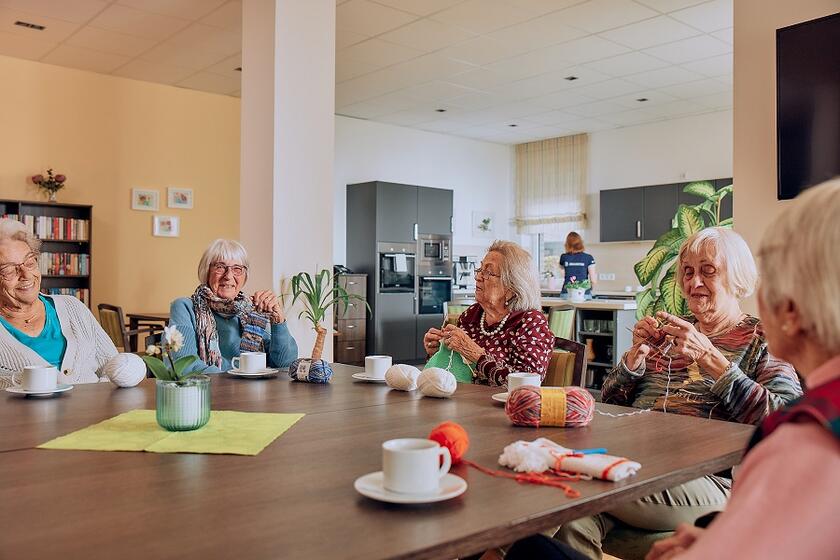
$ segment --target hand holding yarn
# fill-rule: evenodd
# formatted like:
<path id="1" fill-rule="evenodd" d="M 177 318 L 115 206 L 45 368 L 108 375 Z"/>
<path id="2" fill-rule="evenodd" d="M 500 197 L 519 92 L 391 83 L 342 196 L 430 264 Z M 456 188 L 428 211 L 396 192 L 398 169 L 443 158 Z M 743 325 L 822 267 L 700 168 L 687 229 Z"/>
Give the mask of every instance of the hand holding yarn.
<path id="1" fill-rule="evenodd" d="M 390 388 L 403 391 L 414 391 L 417 387 L 417 380 L 420 374 L 420 370 L 413 366 L 405 364 L 395 364 L 386 371 L 385 378 L 386 383 Z"/>
<path id="2" fill-rule="evenodd" d="M 444 398 L 451 396 L 455 391 L 457 387 L 457 381 L 454 375 L 450 372 L 442 368 L 434 367 L 422 370 L 417 380 L 417 386 L 421 393 L 425 396 Z"/>
<path id="3" fill-rule="evenodd" d="M 545 387 L 521 386 L 510 393 L 505 406 L 506 413 L 514 425 L 535 427 L 546 426 L 575 427 L 585 426 L 591 422 L 594 412 L 594 400 L 592 396 L 586 389 L 579 387 Z"/>
<path id="4" fill-rule="evenodd" d="M 485 352 L 485 350 L 470 338 L 463 329 L 452 325 L 446 325 L 443 330 L 443 343 L 449 348 L 459 353 L 466 359 L 474 363 L 478 361 Z"/>
<path id="5" fill-rule="evenodd" d="M 111 382 L 120 387 L 132 387 L 138 385 L 146 376 L 147 366 L 138 355 L 130 353 L 119 353 L 108 361 L 103 367 L 103 376 L 108 378 Z"/>

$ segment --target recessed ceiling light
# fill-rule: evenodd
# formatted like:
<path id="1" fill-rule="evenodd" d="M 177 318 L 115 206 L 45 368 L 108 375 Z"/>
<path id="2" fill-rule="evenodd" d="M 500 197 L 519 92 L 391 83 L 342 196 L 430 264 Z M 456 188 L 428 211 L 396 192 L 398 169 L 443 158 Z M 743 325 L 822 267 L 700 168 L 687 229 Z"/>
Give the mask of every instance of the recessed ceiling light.
<path id="1" fill-rule="evenodd" d="M 437 108 L 439 109 L 435 109 L 436 112 L 443 113 L 447 111 L 448 110 L 441 108 Z"/>
<path id="2" fill-rule="evenodd" d="M 237 67 L 233 70 L 240 72 L 242 71 L 242 67 Z"/>
<path id="3" fill-rule="evenodd" d="M 27 28 L 41 31 L 45 30 L 45 26 L 32 23 L 18 20 L 13 24 L 15 25 Z"/>
<path id="4" fill-rule="evenodd" d="M 568 81 L 573 81 L 579 79 L 577 76 L 568 76 L 564 78 L 564 79 Z"/>
<path id="5" fill-rule="evenodd" d="M 519 125 L 515 124 L 508 124 L 509 127 L 516 127 Z"/>
<path id="6" fill-rule="evenodd" d="M 639 98 L 635 100 L 638 102 L 644 102 L 648 101 L 648 98 Z"/>

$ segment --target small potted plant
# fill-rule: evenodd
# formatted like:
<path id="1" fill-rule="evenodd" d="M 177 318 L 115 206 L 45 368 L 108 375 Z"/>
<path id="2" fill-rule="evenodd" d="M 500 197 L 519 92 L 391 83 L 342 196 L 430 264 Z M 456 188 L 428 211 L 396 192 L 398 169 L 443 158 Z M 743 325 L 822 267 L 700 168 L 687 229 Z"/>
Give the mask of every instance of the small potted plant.
<path id="1" fill-rule="evenodd" d="M 569 281 L 565 286 L 570 296 L 570 300 L 574 302 L 585 302 L 585 294 L 587 290 L 591 288 L 591 282 L 588 278 L 583 280 L 578 281 L 575 276 L 571 276 Z"/>
<path id="2" fill-rule="evenodd" d="M 200 428 L 209 422 L 210 410 L 210 377 L 194 372 L 184 374 L 184 371 L 198 359 L 195 355 L 186 356 L 173 360 L 172 353 L 180 350 L 184 342 L 184 337 L 174 325 L 165 327 L 160 346 L 151 345 L 146 348 L 146 355 L 142 358 L 156 379 L 156 418 L 159 425 L 168 431 L 188 431 Z"/>
<path id="3" fill-rule="evenodd" d="M 334 306 L 338 308 L 343 305 L 342 313 L 346 311 L 350 299 L 365 300 L 358 295 L 350 294 L 336 282 L 336 276 L 325 268 L 313 276 L 306 272 L 299 273 L 290 279 L 293 298 L 292 305 L 300 299 L 304 308 L 299 314 L 299 318 L 305 317 L 312 325 L 316 333 L 316 340 L 310 358 L 299 358 L 290 365 L 289 374 L 293 380 L 328 384 L 333 372 L 328 362 L 321 359 L 327 329 L 322 324 L 328 310 Z M 371 307 L 365 302 L 369 312 Z"/>
<path id="4" fill-rule="evenodd" d="M 62 174 L 53 174 L 53 169 L 47 169 L 47 178 L 40 174 L 31 177 L 32 182 L 48 193 L 48 200 L 51 202 L 56 202 L 56 193 L 64 187 L 64 183 L 66 180 L 66 176 Z"/>

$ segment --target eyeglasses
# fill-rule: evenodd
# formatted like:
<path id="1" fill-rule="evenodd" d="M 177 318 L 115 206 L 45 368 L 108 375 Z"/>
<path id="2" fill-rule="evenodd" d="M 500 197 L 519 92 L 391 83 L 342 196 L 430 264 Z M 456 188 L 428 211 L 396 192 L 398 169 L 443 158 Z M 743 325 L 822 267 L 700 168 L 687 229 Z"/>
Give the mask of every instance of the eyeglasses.
<path id="1" fill-rule="evenodd" d="M 23 262 L 19 263 L 6 263 L 0 264 L 0 276 L 5 280 L 10 281 L 19 276 L 19 272 L 21 268 L 29 272 L 33 272 L 38 270 L 38 253 L 31 252 L 27 255 Z"/>
<path id="2" fill-rule="evenodd" d="M 475 269 L 475 275 L 477 276 L 480 274 L 486 277 L 499 278 L 502 276 L 499 274 L 492 273 L 486 270 L 486 267 L 481 267 L 483 268 L 479 268 Z"/>
<path id="3" fill-rule="evenodd" d="M 229 269 L 230 269 L 234 277 L 238 278 L 243 276 L 247 271 L 249 267 L 242 265 L 226 265 L 222 262 L 212 263 L 210 268 L 212 273 L 221 276 L 225 275 Z"/>

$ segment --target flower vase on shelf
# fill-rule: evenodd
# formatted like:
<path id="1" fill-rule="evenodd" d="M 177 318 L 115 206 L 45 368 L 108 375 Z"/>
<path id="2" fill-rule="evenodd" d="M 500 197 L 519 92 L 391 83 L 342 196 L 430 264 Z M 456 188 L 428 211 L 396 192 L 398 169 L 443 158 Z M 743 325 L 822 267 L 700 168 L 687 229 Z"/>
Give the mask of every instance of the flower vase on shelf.
<path id="1" fill-rule="evenodd" d="M 586 289 L 584 288 L 568 288 L 569 295 L 572 302 L 576 302 L 580 303 L 585 301 L 585 297 Z"/>
<path id="2" fill-rule="evenodd" d="M 56 192 L 57 191 L 49 191 L 48 201 L 51 202 L 55 202 L 57 201 Z"/>

